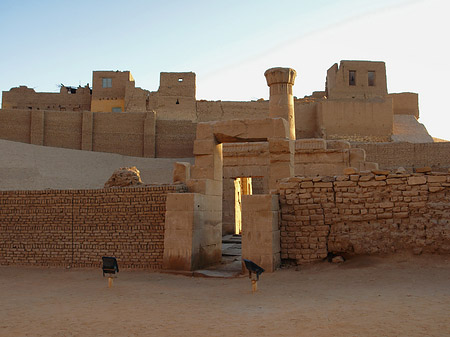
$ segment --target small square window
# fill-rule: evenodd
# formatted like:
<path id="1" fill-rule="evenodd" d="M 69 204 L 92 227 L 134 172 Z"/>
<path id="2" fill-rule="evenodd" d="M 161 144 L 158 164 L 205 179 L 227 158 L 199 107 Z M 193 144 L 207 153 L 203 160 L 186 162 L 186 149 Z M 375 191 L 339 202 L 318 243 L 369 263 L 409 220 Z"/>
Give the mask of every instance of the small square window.
<path id="1" fill-rule="evenodd" d="M 112 112 L 122 112 L 122 108 L 120 107 L 113 107 L 112 110 Z"/>
<path id="2" fill-rule="evenodd" d="M 349 73 L 349 85 L 351 86 L 355 86 L 356 84 L 356 71 L 352 70 L 350 70 Z"/>
<path id="3" fill-rule="evenodd" d="M 375 71 L 368 71 L 368 86 L 375 86 Z"/>
<path id="4" fill-rule="evenodd" d="M 183 82 L 183 78 L 178 78 L 178 82 Z"/>
<path id="5" fill-rule="evenodd" d="M 110 78 L 102 78 L 102 87 L 105 88 L 111 88 L 112 86 L 112 79 Z"/>

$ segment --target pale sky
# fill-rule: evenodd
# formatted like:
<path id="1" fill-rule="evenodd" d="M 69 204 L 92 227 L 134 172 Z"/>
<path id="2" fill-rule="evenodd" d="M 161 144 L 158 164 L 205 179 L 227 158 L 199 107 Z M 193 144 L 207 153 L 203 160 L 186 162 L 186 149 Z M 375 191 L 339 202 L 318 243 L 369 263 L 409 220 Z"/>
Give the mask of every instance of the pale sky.
<path id="1" fill-rule="evenodd" d="M 261 98 L 268 99 L 269 91 L 263 74 L 266 69 L 278 66 L 294 67 L 298 74 L 293 94 L 299 98 L 324 88 L 327 69 L 341 60 L 369 60 L 386 62 L 388 87 L 389 92 L 419 92 L 420 120 L 432 136 L 450 140 L 450 109 L 446 102 L 450 71 L 446 63 L 450 61 L 448 35 L 450 31 L 450 1 L 446 0 L 276 0 L 181 1 L 107 0 L 52 1 L 0 0 L 0 28 L 1 36 L 0 71 L 0 91 L 25 84 L 39 92 L 56 92 L 60 83 L 73 86 L 92 84 L 92 70 L 131 70 L 137 86 L 154 91 L 158 89 L 160 72 L 194 71 L 197 75 L 197 99 L 220 100 L 249 100 Z"/>

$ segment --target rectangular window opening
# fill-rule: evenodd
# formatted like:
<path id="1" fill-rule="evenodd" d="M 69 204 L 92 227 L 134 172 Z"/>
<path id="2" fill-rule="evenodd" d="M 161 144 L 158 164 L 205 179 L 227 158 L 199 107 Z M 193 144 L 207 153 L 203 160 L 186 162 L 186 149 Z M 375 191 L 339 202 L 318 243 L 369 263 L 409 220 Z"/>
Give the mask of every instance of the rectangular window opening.
<path id="1" fill-rule="evenodd" d="M 112 86 L 112 78 L 102 78 L 102 87 L 105 88 L 111 88 Z"/>
<path id="2" fill-rule="evenodd" d="M 368 71 L 368 86 L 375 86 L 375 71 Z"/>
<path id="3" fill-rule="evenodd" d="M 356 85 L 356 71 L 352 70 L 350 70 L 349 73 L 349 85 L 352 86 Z"/>
<path id="4" fill-rule="evenodd" d="M 122 112 L 122 108 L 120 107 L 113 107 L 112 110 L 112 112 Z"/>
<path id="5" fill-rule="evenodd" d="M 183 78 L 178 78 L 178 82 L 183 82 Z"/>

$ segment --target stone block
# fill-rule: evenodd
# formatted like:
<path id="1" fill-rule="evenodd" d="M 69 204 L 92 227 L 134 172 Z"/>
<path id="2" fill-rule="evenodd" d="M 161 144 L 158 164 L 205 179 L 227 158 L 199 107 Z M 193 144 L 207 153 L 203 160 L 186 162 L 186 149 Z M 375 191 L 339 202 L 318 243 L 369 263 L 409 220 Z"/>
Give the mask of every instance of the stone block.
<path id="1" fill-rule="evenodd" d="M 242 243 L 243 255 L 251 254 L 252 255 L 267 255 L 281 252 L 280 251 L 280 230 L 276 231 L 269 232 L 249 231 L 242 231 Z"/>
<path id="2" fill-rule="evenodd" d="M 318 138 L 316 139 L 299 139 L 295 141 L 295 150 L 321 150 L 321 149 L 325 150 L 327 147 L 327 143 L 328 142 L 323 139 Z"/>
<path id="3" fill-rule="evenodd" d="M 378 163 L 365 161 L 361 161 L 363 162 L 359 162 L 359 167 L 360 171 L 364 171 L 377 170 L 379 169 L 379 167 Z"/>
<path id="4" fill-rule="evenodd" d="M 401 179 L 397 178 L 390 178 L 389 180 L 389 177 L 386 181 L 388 185 L 397 185 L 402 184 L 405 182 Z"/>
<path id="5" fill-rule="evenodd" d="M 331 188 L 333 187 L 333 183 L 331 182 L 315 182 L 314 185 L 315 188 Z"/>
<path id="6" fill-rule="evenodd" d="M 194 228 L 194 218 L 195 218 L 193 210 L 184 211 L 172 210 L 167 210 L 166 213 L 166 235 L 168 233 L 175 234 L 175 231 L 180 231 L 184 230 L 188 232 L 192 232 Z"/>
<path id="7" fill-rule="evenodd" d="M 358 182 L 358 185 L 362 187 L 369 187 L 384 186 L 386 185 L 386 181 L 369 181 L 365 182 Z"/>
<path id="8" fill-rule="evenodd" d="M 209 122 L 202 122 L 197 124 L 196 137 L 197 140 L 212 140 L 214 139 L 213 132 L 213 123 Z"/>
<path id="9" fill-rule="evenodd" d="M 433 192 L 432 193 L 441 191 L 445 189 L 445 187 L 431 187 L 430 185 L 429 190 L 429 192 Z"/>
<path id="10" fill-rule="evenodd" d="M 192 211 L 196 209 L 200 206 L 201 199 L 199 198 L 198 194 L 194 193 L 170 193 L 167 195 L 166 206 L 166 211 Z"/>
<path id="11" fill-rule="evenodd" d="M 437 176 L 427 176 L 427 181 L 430 183 L 440 183 L 445 182 L 447 181 L 447 177 L 444 175 L 440 175 L 442 176 L 435 175 Z"/>
<path id="12" fill-rule="evenodd" d="M 358 169 L 354 167 L 348 167 L 344 169 L 343 172 L 344 175 L 353 175 L 358 173 Z"/>
<path id="13" fill-rule="evenodd" d="M 348 162 L 347 155 L 347 153 L 343 151 L 332 150 L 330 151 L 324 150 L 322 151 L 316 150 L 313 152 L 297 152 L 295 156 L 295 163 L 298 164 L 302 163 L 309 164 L 314 163 L 337 164 L 343 164 Z"/>
<path id="14" fill-rule="evenodd" d="M 242 203 L 243 211 L 249 212 L 262 211 L 279 211 L 279 203 L 277 195 L 265 194 L 258 195 L 242 195 Z"/>
<path id="15" fill-rule="evenodd" d="M 431 167 L 427 166 L 427 167 L 416 168 L 415 171 L 417 173 L 428 173 L 432 171 Z"/>
<path id="16" fill-rule="evenodd" d="M 291 161 L 292 163 L 294 158 L 292 153 L 270 153 L 269 162 L 270 164 L 275 163 L 281 162 L 282 163 L 287 163 L 291 164 Z"/>
<path id="17" fill-rule="evenodd" d="M 168 249 L 176 249 L 178 248 L 187 249 L 192 247 L 193 233 L 192 229 L 171 229 L 173 227 L 175 228 L 175 224 L 171 222 L 168 222 L 169 228 L 166 228 L 164 235 L 164 247 Z M 185 227 L 193 227 L 193 216 L 191 219 L 186 219 L 186 223 Z M 189 220 L 190 220 L 191 224 L 188 224 Z"/>
<path id="18" fill-rule="evenodd" d="M 189 179 L 186 184 L 188 188 L 189 192 L 209 195 L 222 196 L 222 182 L 217 180 L 207 179 Z"/>
<path id="19" fill-rule="evenodd" d="M 264 211 L 260 211 L 250 212 L 242 212 L 242 230 L 245 231 L 271 232 L 279 229 L 279 211 Z"/>
<path id="20" fill-rule="evenodd" d="M 214 154 L 215 148 L 217 146 L 217 142 L 213 139 L 206 139 L 202 140 L 195 140 L 194 142 L 194 146 L 193 151 L 194 155 L 203 155 Z"/>
<path id="21" fill-rule="evenodd" d="M 199 180 L 204 179 L 208 179 L 215 180 L 215 168 L 209 167 L 202 167 L 195 165 L 194 164 L 191 168 L 191 178 Z"/>
<path id="22" fill-rule="evenodd" d="M 215 161 L 214 154 L 208 154 L 206 155 L 196 155 L 195 158 L 195 166 L 205 168 L 209 168 L 214 169 Z"/>
<path id="23" fill-rule="evenodd" d="M 267 138 L 289 138 L 290 134 L 290 129 L 289 122 L 283 118 L 271 118 L 270 121 L 271 125 L 270 132 L 270 137 Z"/>
<path id="24" fill-rule="evenodd" d="M 164 250 L 163 263 L 163 269 L 170 270 L 177 270 L 188 271 L 192 269 L 192 253 L 193 253 L 191 248 L 166 248 L 166 246 Z"/>
<path id="25" fill-rule="evenodd" d="M 174 164 L 173 179 L 174 184 L 176 182 L 187 183 L 187 182 L 190 178 L 190 163 L 186 162 L 175 162 Z"/>
<path id="26" fill-rule="evenodd" d="M 408 184 L 409 185 L 421 185 L 426 183 L 427 182 L 427 178 L 424 176 L 411 176 L 410 178 L 409 176 L 407 180 Z"/>
<path id="27" fill-rule="evenodd" d="M 349 156 L 350 160 L 350 165 L 352 166 L 356 166 L 352 163 L 363 162 L 366 160 L 366 154 L 364 149 L 358 148 L 353 148 L 349 150 L 351 151 L 350 152 Z"/>
<path id="28" fill-rule="evenodd" d="M 353 187 L 357 186 L 357 183 L 354 181 L 336 181 L 335 183 L 334 181 L 334 186 L 337 187 Z"/>
<path id="29" fill-rule="evenodd" d="M 269 179 L 273 177 L 277 180 L 279 180 L 283 178 L 288 178 L 293 176 L 294 170 L 294 165 L 289 162 L 276 162 L 274 163 L 270 163 L 269 170 Z"/>
<path id="30" fill-rule="evenodd" d="M 351 144 L 347 141 L 341 140 L 327 140 L 326 143 L 326 148 L 329 149 L 349 149 L 351 148 Z"/>
<path id="31" fill-rule="evenodd" d="M 221 244 L 212 244 L 210 245 L 204 245 L 199 247 L 194 256 L 192 266 L 193 270 L 207 267 L 213 265 L 219 264 L 221 260 L 222 255 L 221 248 Z"/>
<path id="32" fill-rule="evenodd" d="M 295 151 L 295 141 L 289 140 L 290 139 L 274 138 L 270 138 L 268 139 L 269 149 L 269 153 L 287 153 L 287 154 L 296 152 Z"/>
<path id="33" fill-rule="evenodd" d="M 193 240 L 192 244 L 194 248 L 212 245 L 221 245 L 222 237 L 221 223 L 219 223 L 214 225 L 205 223 L 197 227 L 193 233 Z"/>
<path id="34" fill-rule="evenodd" d="M 248 130 L 251 124 L 251 120 L 227 120 L 225 121 L 220 121 L 213 124 L 213 132 L 217 140 L 221 142 L 234 142 L 240 140 L 240 139 L 244 141 L 248 138 L 247 130 Z"/>
<path id="35" fill-rule="evenodd" d="M 388 170 L 379 170 L 375 169 L 370 171 L 372 172 L 372 173 L 376 175 L 389 175 L 390 173 L 390 171 Z"/>

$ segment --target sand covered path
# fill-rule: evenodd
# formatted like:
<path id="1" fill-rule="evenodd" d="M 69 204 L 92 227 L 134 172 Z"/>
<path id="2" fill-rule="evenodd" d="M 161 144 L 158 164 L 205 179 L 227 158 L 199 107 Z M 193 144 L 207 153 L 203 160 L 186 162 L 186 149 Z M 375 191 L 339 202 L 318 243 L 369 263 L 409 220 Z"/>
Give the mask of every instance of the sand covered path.
<path id="1" fill-rule="evenodd" d="M 83 269 L 69 270 L 50 268 L 0 267 L 0 336 L 411 336 L 450 336 L 450 256 L 396 256 L 387 258 L 373 257 L 358 257 L 339 265 L 324 263 L 306 267 L 280 270 L 272 274 L 262 274 L 258 292 L 252 295 L 250 281 L 246 278 L 224 279 L 202 278 L 138 271 L 121 271 L 112 288 L 107 288 L 107 280 L 102 278 L 101 270 Z"/>

